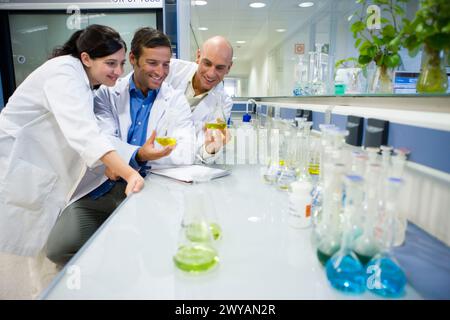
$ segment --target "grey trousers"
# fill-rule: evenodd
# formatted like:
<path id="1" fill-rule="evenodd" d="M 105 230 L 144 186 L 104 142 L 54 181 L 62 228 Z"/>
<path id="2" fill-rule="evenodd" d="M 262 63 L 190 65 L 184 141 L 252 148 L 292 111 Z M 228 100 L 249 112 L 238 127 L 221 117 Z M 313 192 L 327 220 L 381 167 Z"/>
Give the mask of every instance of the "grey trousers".
<path id="1" fill-rule="evenodd" d="M 67 263 L 112 213 L 126 197 L 125 192 L 126 182 L 122 181 L 117 181 L 114 187 L 106 194 L 95 200 L 87 195 L 65 208 L 58 218 L 48 238 L 46 248 L 46 255 L 50 260 L 59 265 Z"/>

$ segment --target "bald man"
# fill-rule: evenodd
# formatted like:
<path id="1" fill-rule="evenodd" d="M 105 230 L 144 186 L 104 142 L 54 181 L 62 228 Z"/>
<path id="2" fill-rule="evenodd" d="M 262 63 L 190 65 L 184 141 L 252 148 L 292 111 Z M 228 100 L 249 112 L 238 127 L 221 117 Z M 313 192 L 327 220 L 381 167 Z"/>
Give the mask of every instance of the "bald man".
<path id="1" fill-rule="evenodd" d="M 226 120 L 230 117 L 233 101 L 224 91 L 223 79 L 229 72 L 232 65 L 233 49 L 229 42 L 222 36 L 216 36 L 207 40 L 197 52 L 197 56 L 196 63 L 177 59 L 171 59 L 170 66 L 170 71 L 165 81 L 169 83 L 173 88 L 180 90 L 184 92 L 192 112 L 192 118 L 196 129 L 198 144 L 199 154 L 203 161 L 210 162 L 213 160 L 223 144 L 227 139 L 222 139 L 218 141 L 217 136 L 211 135 L 204 127 L 204 123 L 215 120 L 214 112 L 217 104 L 222 105 Z"/>

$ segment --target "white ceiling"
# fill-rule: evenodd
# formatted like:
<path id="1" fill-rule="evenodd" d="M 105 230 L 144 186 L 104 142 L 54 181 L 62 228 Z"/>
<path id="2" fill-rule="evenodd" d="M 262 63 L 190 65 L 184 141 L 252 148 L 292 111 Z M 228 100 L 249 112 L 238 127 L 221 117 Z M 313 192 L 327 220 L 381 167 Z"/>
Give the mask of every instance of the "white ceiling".
<path id="1" fill-rule="evenodd" d="M 199 46 L 207 39 L 215 35 L 224 35 L 234 47 L 234 54 L 236 58 L 234 64 L 248 63 L 255 56 L 255 52 L 268 51 L 295 33 L 307 29 L 305 24 L 313 17 L 324 13 L 324 11 L 343 9 L 350 3 L 354 4 L 354 0 L 312 0 L 314 6 L 306 8 L 299 7 L 298 4 L 304 0 L 257 0 L 266 3 L 266 7 L 256 9 L 249 7 L 249 3 L 257 1 L 255 0 L 207 0 L 207 5 L 201 6 L 191 5 L 191 22 L 192 30 Z M 317 32 L 329 32 L 329 21 L 324 19 L 323 23 L 316 24 Z M 198 27 L 207 27 L 208 31 L 199 31 Z M 245 40 L 246 44 L 236 44 L 237 40 Z M 276 32 L 279 28 L 287 29 L 284 33 Z"/>

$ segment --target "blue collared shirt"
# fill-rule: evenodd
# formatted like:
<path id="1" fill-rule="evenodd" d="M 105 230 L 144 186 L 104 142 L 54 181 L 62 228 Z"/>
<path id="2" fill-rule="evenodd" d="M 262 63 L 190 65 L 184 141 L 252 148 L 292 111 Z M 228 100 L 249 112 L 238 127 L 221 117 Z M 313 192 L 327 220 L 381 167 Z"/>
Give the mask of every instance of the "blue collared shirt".
<path id="1" fill-rule="evenodd" d="M 141 146 L 147 141 L 147 133 L 148 123 L 152 106 L 158 94 L 159 90 L 149 90 L 146 97 L 141 90 L 136 87 L 132 75 L 129 81 L 130 105 L 130 112 L 131 124 L 128 131 L 127 140 L 128 143 L 134 145 Z M 89 195 L 94 200 L 102 196 L 111 190 L 116 182 L 109 179 L 108 180 L 91 192 Z M 145 170 L 140 170 L 139 169 L 146 164 L 136 160 L 137 150 L 136 150 L 129 163 L 133 168 L 139 170 L 140 174 L 145 177 Z"/>

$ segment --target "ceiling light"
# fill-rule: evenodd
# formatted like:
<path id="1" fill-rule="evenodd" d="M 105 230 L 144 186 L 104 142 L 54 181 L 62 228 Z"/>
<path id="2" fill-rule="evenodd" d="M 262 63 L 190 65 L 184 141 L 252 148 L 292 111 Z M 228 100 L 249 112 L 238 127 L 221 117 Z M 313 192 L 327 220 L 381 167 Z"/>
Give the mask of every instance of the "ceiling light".
<path id="1" fill-rule="evenodd" d="M 206 27 L 199 27 L 198 30 L 203 31 L 205 31 L 209 29 Z"/>
<path id="2" fill-rule="evenodd" d="M 286 30 L 287 29 L 279 28 L 281 29 L 276 29 L 276 31 L 282 33 L 280 32 L 285 32 Z"/>
<path id="3" fill-rule="evenodd" d="M 266 6 L 266 4 L 261 2 L 252 2 L 254 3 L 250 3 L 249 6 L 253 8 L 262 8 Z"/>
<path id="4" fill-rule="evenodd" d="M 202 6 L 207 5 L 207 1 L 199 0 L 195 0 L 197 1 L 192 1 L 191 4 L 195 6 Z"/>
<path id="5" fill-rule="evenodd" d="M 245 42 L 247 41 L 239 40 L 237 41 L 236 42 L 236 43 L 241 44 L 247 43 Z"/>
<path id="6" fill-rule="evenodd" d="M 301 3 L 297 6 L 302 7 L 304 8 L 313 6 L 315 4 L 312 2 L 303 2 Z"/>

